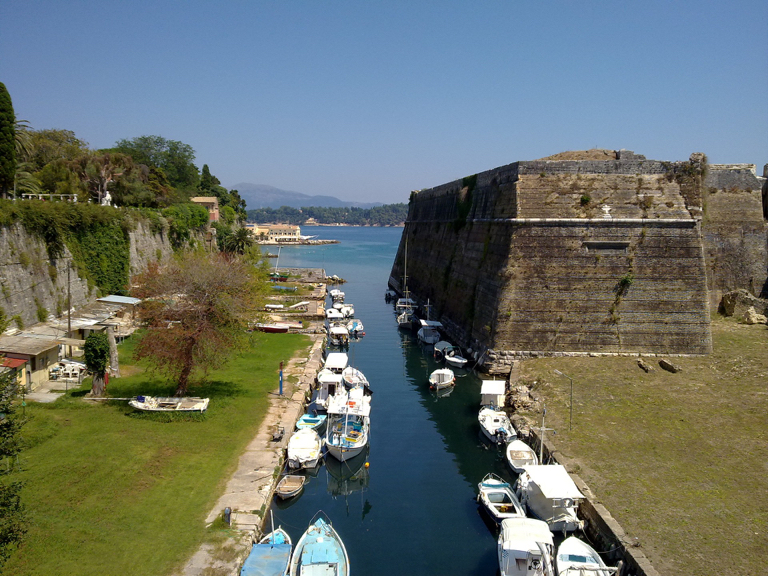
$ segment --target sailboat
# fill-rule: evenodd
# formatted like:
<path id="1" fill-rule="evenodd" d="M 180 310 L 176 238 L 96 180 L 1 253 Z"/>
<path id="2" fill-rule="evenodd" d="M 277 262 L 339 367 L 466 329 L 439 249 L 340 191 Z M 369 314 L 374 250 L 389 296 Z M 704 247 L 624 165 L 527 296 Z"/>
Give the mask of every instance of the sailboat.
<path id="1" fill-rule="evenodd" d="M 405 252 L 405 257 L 403 283 L 404 291 L 404 298 L 399 299 L 396 304 L 396 308 L 399 312 L 397 318 L 398 326 L 399 328 L 411 330 L 416 320 L 414 313 L 414 302 L 410 297 L 407 282 L 407 239 L 406 237 Z"/>

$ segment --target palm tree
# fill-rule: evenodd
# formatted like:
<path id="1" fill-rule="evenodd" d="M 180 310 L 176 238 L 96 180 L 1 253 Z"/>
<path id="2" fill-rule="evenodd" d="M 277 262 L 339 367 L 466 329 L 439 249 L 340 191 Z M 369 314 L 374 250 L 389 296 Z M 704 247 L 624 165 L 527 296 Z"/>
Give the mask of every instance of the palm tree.
<path id="1" fill-rule="evenodd" d="M 250 232 L 244 228 L 239 228 L 226 238 L 224 245 L 224 251 L 231 254 L 243 255 L 249 247 L 253 245 L 254 241 Z"/>

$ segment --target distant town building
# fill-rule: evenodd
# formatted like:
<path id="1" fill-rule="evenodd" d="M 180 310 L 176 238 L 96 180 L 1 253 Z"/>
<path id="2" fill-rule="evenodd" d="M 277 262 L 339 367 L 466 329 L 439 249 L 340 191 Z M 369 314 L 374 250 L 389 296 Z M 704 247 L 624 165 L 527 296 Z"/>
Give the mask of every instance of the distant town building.
<path id="1" fill-rule="evenodd" d="M 211 223 L 219 221 L 219 212 L 218 197 L 194 197 L 189 200 L 192 202 L 200 205 L 204 207 L 208 210 Z"/>
<path id="2" fill-rule="evenodd" d="M 248 229 L 257 240 L 273 242 L 297 242 L 301 240 L 301 233 L 300 226 L 287 224 L 272 224 L 266 225 L 250 224 L 246 224 L 246 229 Z"/>

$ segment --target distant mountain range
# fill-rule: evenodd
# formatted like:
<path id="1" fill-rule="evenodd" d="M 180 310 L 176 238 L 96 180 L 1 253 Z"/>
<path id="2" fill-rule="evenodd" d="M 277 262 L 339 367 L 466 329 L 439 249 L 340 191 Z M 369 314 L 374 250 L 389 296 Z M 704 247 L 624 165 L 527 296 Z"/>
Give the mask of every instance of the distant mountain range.
<path id="1" fill-rule="evenodd" d="M 269 208 L 275 209 L 285 206 L 296 208 L 307 207 L 354 207 L 366 209 L 383 205 L 379 202 L 373 203 L 365 203 L 344 201 L 332 196 L 323 196 L 319 195 L 313 196 L 297 192 L 284 190 L 269 185 L 246 183 L 239 183 L 229 188 L 239 192 L 241 198 L 246 201 L 246 209 Z"/>

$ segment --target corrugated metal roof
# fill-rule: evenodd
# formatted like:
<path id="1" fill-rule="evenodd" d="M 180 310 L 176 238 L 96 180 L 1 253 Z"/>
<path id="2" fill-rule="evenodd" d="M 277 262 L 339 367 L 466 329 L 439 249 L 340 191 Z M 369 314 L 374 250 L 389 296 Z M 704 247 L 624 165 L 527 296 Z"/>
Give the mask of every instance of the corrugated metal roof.
<path id="1" fill-rule="evenodd" d="M 103 302 L 120 304 L 135 305 L 140 303 L 141 299 L 131 297 L 115 295 L 108 295 L 108 296 L 96 299 L 99 301 Z"/>
<path id="2" fill-rule="evenodd" d="M 58 346 L 58 344 L 55 340 L 26 336 L 4 336 L 0 338 L 0 352 L 29 355 L 34 356 Z"/>

